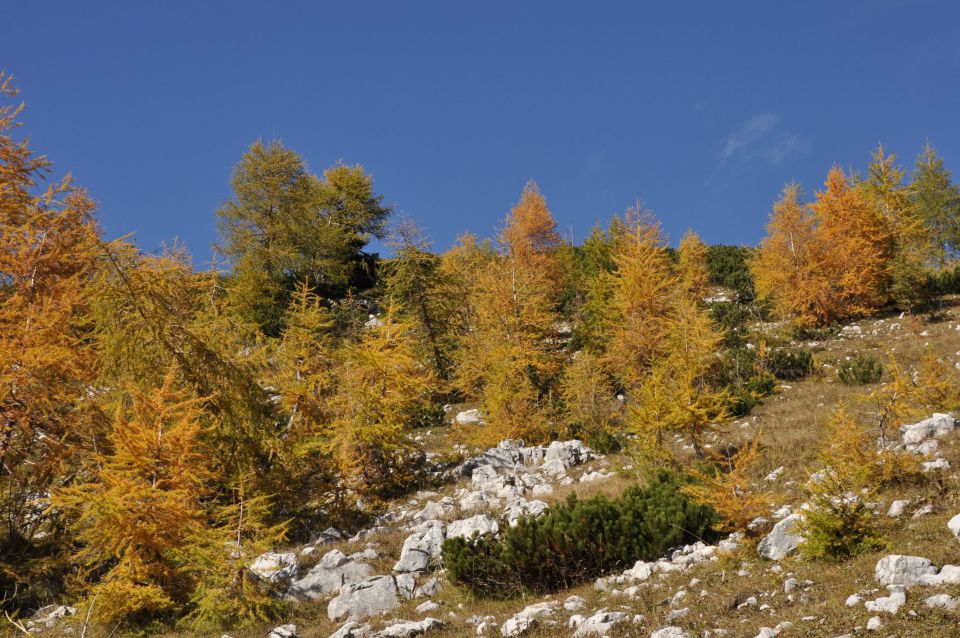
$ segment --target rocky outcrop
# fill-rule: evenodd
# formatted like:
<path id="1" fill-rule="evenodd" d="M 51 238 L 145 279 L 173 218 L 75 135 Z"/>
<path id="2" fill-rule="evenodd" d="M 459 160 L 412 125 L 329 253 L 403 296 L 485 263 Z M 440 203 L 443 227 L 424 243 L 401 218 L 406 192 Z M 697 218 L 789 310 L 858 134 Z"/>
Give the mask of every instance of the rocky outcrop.
<path id="1" fill-rule="evenodd" d="M 457 520 L 450 523 L 447 528 L 446 537 L 448 539 L 460 537 L 469 539 L 476 535 L 480 536 L 488 534 L 496 535 L 499 531 L 499 524 L 489 515 L 481 514 L 465 519 Z"/>
<path id="2" fill-rule="evenodd" d="M 407 537 L 402 548 L 399 561 L 393 566 L 393 572 L 408 573 L 424 572 L 429 570 L 431 562 L 439 559 L 444 539 L 444 525 L 439 521 L 430 521 L 422 525 L 421 530 Z"/>
<path id="3" fill-rule="evenodd" d="M 339 550 L 332 550 L 325 555 L 304 577 L 291 583 L 287 590 L 287 597 L 299 600 L 315 600 L 338 592 L 343 585 L 359 582 L 373 575 L 373 568 L 361 559 L 366 557 L 361 553 L 348 556 Z"/>
<path id="4" fill-rule="evenodd" d="M 394 576 L 375 576 L 360 582 L 344 585 L 337 596 L 328 603 L 328 617 L 334 621 L 352 620 L 357 621 L 384 614 L 398 607 L 404 601 L 412 598 L 415 584 L 413 576 L 407 575 Z"/>

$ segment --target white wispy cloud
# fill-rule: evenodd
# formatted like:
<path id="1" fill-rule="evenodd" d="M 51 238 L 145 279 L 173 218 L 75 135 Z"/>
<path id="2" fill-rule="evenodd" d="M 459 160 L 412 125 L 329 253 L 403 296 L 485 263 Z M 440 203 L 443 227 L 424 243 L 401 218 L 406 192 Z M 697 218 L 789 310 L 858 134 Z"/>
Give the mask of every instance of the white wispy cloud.
<path id="1" fill-rule="evenodd" d="M 779 164 L 792 155 L 806 152 L 809 146 L 804 139 L 783 129 L 780 116 L 774 113 L 763 113 L 747 119 L 734 131 L 729 134 L 719 154 L 721 166 L 732 161 L 761 160 L 771 164 Z"/>

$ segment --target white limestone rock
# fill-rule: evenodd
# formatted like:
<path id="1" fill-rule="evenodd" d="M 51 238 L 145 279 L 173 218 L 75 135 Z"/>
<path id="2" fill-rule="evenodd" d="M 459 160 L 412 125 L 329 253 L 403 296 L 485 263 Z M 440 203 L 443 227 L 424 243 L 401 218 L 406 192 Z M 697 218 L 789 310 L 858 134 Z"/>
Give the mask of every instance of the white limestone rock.
<path id="1" fill-rule="evenodd" d="M 904 425 L 900 427 L 903 443 L 907 445 L 919 444 L 927 439 L 934 438 L 939 438 L 951 432 L 955 429 L 956 425 L 955 419 L 948 414 L 936 413 L 924 420 L 914 424 Z"/>
<path id="2" fill-rule="evenodd" d="M 887 513 L 888 517 L 896 518 L 903 515 L 906 507 L 911 503 L 911 499 L 902 499 L 893 501 Z"/>
<path id="3" fill-rule="evenodd" d="M 501 635 L 505 637 L 518 636 L 522 635 L 538 623 L 554 615 L 558 604 L 556 601 L 551 601 L 529 605 L 503 623 L 500 629 Z"/>
<path id="4" fill-rule="evenodd" d="M 260 580 L 274 584 L 284 583 L 295 576 L 298 568 L 297 554 L 291 552 L 283 553 L 267 552 L 257 557 L 250 566 L 250 572 Z"/>
<path id="5" fill-rule="evenodd" d="M 621 612 L 610 612 L 605 609 L 601 609 L 581 622 L 574 633 L 572 638 L 585 638 L 588 636 L 604 636 L 614 627 L 628 620 L 628 614 Z"/>
<path id="6" fill-rule="evenodd" d="M 366 556 L 361 553 L 348 556 L 336 549 L 325 554 L 317 564 L 313 567 L 301 578 L 292 582 L 286 591 L 287 597 L 299 600 L 315 600 L 336 593 L 345 585 L 359 582 L 373 575 L 373 567 L 360 559 Z"/>
<path id="7" fill-rule="evenodd" d="M 444 525 L 439 521 L 429 521 L 423 525 L 419 531 L 407 537 L 402 548 L 399 561 L 393 566 L 393 571 L 403 573 L 425 572 L 429 570 L 431 562 L 440 558 L 444 537 Z"/>
<path id="8" fill-rule="evenodd" d="M 896 588 L 887 596 L 878 598 L 874 600 L 865 602 L 865 607 L 868 611 L 875 612 L 883 612 L 891 614 L 896 614 L 902 606 L 906 604 L 906 593 L 900 588 Z"/>
<path id="9" fill-rule="evenodd" d="M 958 541 L 960 541 L 960 514 L 957 514 L 949 520 L 947 525 L 949 530 Z"/>
<path id="10" fill-rule="evenodd" d="M 780 560 L 796 550 L 805 541 L 796 531 L 797 525 L 802 519 L 801 514 L 794 514 L 785 518 L 776 524 L 773 529 L 758 545 L 758 551 L 760 555 L 770 560 Z"/>
<path id="11" fill-rule="evenodd" d="M 466 426 L 471 425 L 479 425 L 483 424 L 483 415 L 479 409 L 469 409 L 458 413 L 454 418 L 454 422 L 458 425 Z"/>
<path id="12" fill-rule="evenodd" d="M 882 585 L 888 586 L 893 585 L 909 586 L 920 582 L 921 577 L 934 575 L 938 572 L 929 559 L 917 556 L 889 555 L 879 560 L 875 568 L 875 579 Z"/>
<path id="13" fill-rule="evenodd" d="M 937 608 L 949 610 L 951 611 L 957 609 L 960 604 L 960 599 L 952 597 L 948 594 L 939 594 L 930 596 L 924 600 L 925 605 L 930 608 Z"/>
<path id="14" fill-rule="evenodd" d="M 341 589 L 339 595 L 331 600 L 328 605 L 328 617 L 336 622 L 348 619 L 357 621 L 386 613 L 398 607 L 405 600 L 412 598 L 415 583 L 412 576 L 405 574 L 400 576 L 375 576 L 360 582 L 344 585 Z"/>
<path id="15" fill-rule="evenodd" d="M 460 537 L 469 539 L 475 534 L 482 536 L 488 534 L 496 535 L 499 531 L 499 525 L 490 515 L 480 514 L 466 519 L 462 519 L 451 522 L 448 526 L 446 532 L 446 538 L 448 539 Z"/>
<path id="16" fill-rule="evenodd" d="M 297 626 L 293 624 L 286 624 L 274 628 L 267 634 L 267 638 L 298 638 L 297 630 Z"/>
<path id="17" fill-rule="evenodd" d="M 371 638 L 412 638 L 423 635 L 429 631 L 442 628 L 445 624 L 437 618 L 429 617 L 419 621 L 407 621 L 403 620 L 388 626 L 372 635 Z"/>

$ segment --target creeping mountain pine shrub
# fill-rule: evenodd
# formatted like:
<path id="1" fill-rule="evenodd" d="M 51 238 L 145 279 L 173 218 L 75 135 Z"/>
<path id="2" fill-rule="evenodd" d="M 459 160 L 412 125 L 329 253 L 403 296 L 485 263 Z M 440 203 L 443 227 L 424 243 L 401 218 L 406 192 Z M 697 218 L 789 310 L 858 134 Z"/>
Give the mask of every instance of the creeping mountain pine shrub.
<path id="1" fill-rule="evenodd" d="M 579 501 L 573 494 L 565 504 L 554 507 L 540 518 L 521 518 L 516 527 L 508 528 L 499 540 L 490 536 L 471 539 L 455 538 L 446 541 L 443 548 L 443 560 L 452 582 L 465 585 L 477 596 L 503 598 L 525 593 L 539 594 L 561 590 L 592 579 L 602 574 L 631 567 L 638 559 L 649 560 L 661 557 L 669 548 L 710 537 L 715 515 L 713 511 L 690 500 L 680 491 L 681 481 L 663 472 L 646 486 L 629 488 L 618 500 L 602 496 Z"/>

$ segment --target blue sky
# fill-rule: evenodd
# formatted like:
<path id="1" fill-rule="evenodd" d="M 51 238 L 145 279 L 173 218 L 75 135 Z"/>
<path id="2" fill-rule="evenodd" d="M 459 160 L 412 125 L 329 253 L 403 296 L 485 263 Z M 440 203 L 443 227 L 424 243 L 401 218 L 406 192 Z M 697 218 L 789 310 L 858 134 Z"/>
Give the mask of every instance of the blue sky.
<path id="1" fill-rule="evenodd" d="M 955 174 L 960 171 L 960 2 L 892 0 L 773 2 L 386 1 L 382 2 L 33 2 L 6 0 L 0 67 L 16 75 L 27 106 L 24 119 L 34 147 L 92 191 L 108 236 L 131 233 L 146 251 L 178 236 L 203 265 L 215 236 L 215 208 L 230 195 L 229 174 L 242 153 L 256 138 L 278 138 L 304 156 L 315 173 L 338 160 L 363 164 L 388 202 L 423 225 L 442 250 L 463 230 L 491 236 L 529 178 L 539 182 L 560 225 L 580 241 L 592 225 L 641 200 L 660 217 L 673 240 L 692 227 L 711 243 L 755 243 L 761 237 L 772 203 L 789 180 L 816 191 L 832 163 L 861 168 L 880 141 L 911 165 L 925 139 L 931 139 Z"/>

